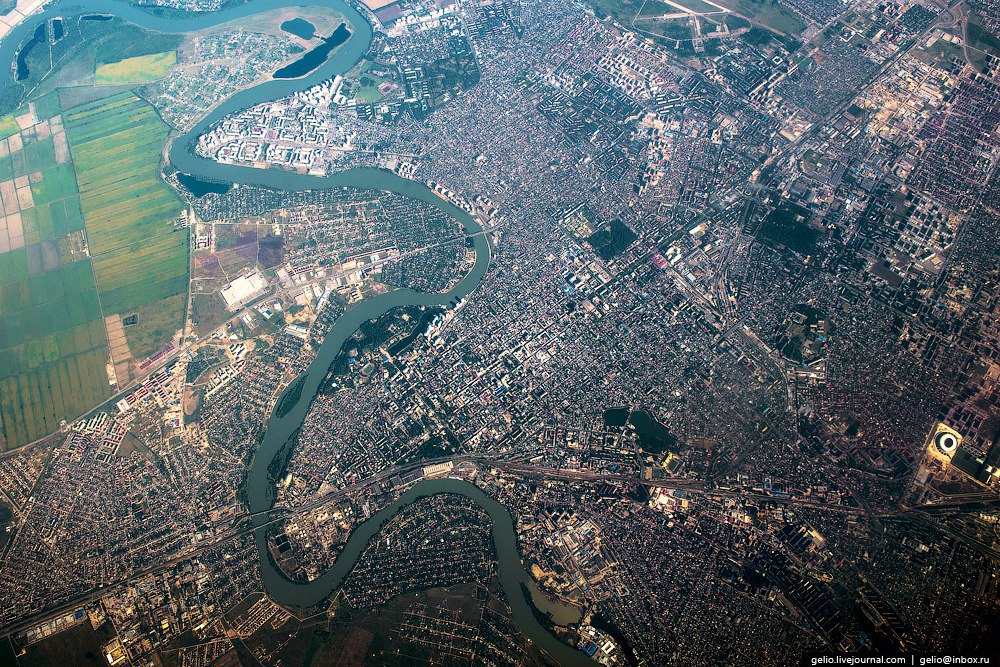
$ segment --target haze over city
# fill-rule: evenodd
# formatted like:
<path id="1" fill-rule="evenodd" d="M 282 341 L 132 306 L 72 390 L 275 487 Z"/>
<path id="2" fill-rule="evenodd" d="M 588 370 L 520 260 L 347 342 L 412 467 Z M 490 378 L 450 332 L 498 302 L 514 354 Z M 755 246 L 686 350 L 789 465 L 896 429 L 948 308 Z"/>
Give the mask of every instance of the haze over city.
<path id="1" fill-rule="evenodd" d="M 683 667 L 863 664 L 988 664 L 1000 654 L 1000 1 L 982 0 L 0 0 L 0 227 L 0 666 L 85 665 L 170 667 L 423 665 Z"/>

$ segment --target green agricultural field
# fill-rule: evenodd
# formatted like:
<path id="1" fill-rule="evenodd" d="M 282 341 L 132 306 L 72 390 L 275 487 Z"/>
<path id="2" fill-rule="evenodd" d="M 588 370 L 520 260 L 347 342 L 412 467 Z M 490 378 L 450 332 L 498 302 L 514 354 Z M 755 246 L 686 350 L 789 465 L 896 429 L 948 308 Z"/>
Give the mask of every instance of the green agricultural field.
<path id="1" fill-rule="evenodd" d="M 27 277 L 28 271 L 27 251 L 24 247 L 9 252 L 0 254 L 0 287 L 7 285 Z M 0 328 L 0 336 L 3 336 L 2 330 L 4 329 Z"/>
<path id="2" fill-rule="evenodd" d="M 0 118 L 0 138 L 6 138 L 19 132 L 19 127 L 14 119 L 13 115 L 7 115 Z"/>
<path id="3" fill-rule="evenodd" d="M 31 165 L 31 171 L 41 171 L 55 166 L 56 163 L 53 139 L 50 137 L 45 139 L 28 144 L 23 147 L 24 156 L 26 163 Z"/>
<path id="4" fill-rule="evenodd" d="M 177 62 L 175 50 L 166 52 L 127 58 L 114 63 L 102 64 L 96 68 L 95 77 L 95 84 L 120 84 L 148 82 L 165 76 L 171 67 Z"/>
<path id="5" fill-rule="evenodd" d="M 28 171 L 27 159 L 23 151 L 17 151 L 10 155 L 13 171 L 13 177 L 16 178 L 25 175 L 27 175 Z"/>
<path id="6" fill-rule="evenodd" d="M 43 180 L 38 183 L 33 183 L 31 187 L 33 198 L 36 206 L 65 199 L 77 195 L 77 186 L 73 167 L 69 164 L 57 165 L 53 164 L 50 168 L 42 168 Z"/>
<path id="7" fill-rule="evenodd" d="M 37 203 L 34 207 L 21 212 L 25 243 L 29 245 L 61 238 L 84 228 L 78 197 L 68 197 L 63 199 L 41 204 Z"/>
<path id="8" fill-rule="evenodd" d="M 6 348 L 22 340 L 21 348 L 28 349 L 47 334 L 88 322 L 100 315 L 91 268 L 86 261 L 78 261 L 49 270 L 32 274 L 28 268 L 27 275 L 0 287 L 0 311 L 4 312 L 3 325 L 3 334 L 0 338 L 0 345 Z"/>
<path id="9" fill-rule="evenodd" d="M 82 238 L 72 233 L 84 228 L 75 174 L 71 164 L 57 164 L 53 138 L 35 139 L 36 132 L 22 133 L 23 147 L 0 160 L 0 181 L 8 181 L 17 175 L 31 174 L 30 196 L 17 196 L 18 213 L 8 216 L 1 231 L 14 247 L 0 254 L 0 378 L 0 416 L 3 439 L 0 448 L 18 447 L 57 430 L 62 419 L 73 419 L 108 397 L 110 390 L 105 366 L 108 358 L 106 336 L 92 263 L 84 254 Z M 51 97 L 33 106 L 40 126 L 59 111 L 53 110 Z"/>
<path id="10" fill-rule="evenodd" d="M 130 92 L 82 105 L 66 112 L 63 117 L 69 139 L 92 254 L 96 255 L 144 240 L 172 229 L 172 219 L 182 212 L 181 202 L 160 177 L 159 157 L 168 133 L 168 126 L 160 120 L 151 106 Z"/>
<path id="11" fill-rule="evenodd" d="M 106 338 L 91 265 L 85 260 L 69 263 L 54 269 L 31 274 L 27 260 L 19 256 L 3 262 L 6 282 L 0 289 L 0 310 L 4 315 L 0 331 L 0 408 L 7 447 L 16 447 L 37 439 L 56 429 L 62 419 L 72 418 L 92 407 L 110 394 L 105 367 L 107 359 Z M 14 252 L 0 256 L 5 260 Z"/>
<path id="12" fill-rule="evenodd" d="M 0 380 L 0 392 L 7 447 L 16 447 L 38 439 L 58 429 L 61 420 L 76 417 L 108 397 L 109 393 L 105 366 L 107 359 L 106 345 L 86 353 L 64 358 L 35 370 Z"/>
<path id="13" fill-rule="evenodd" d="M 131 246 L 126 246 L 94 257 L 93 262 L 100 287 L 102 305 L 107 313 L 129 314 L 141 306 L 187 291 L 187 233 L 181 230 L 158 236 Z"/>
<path id="14" fill-rule="evenodd" d="M 40 118 L 51 118 L 59 114 L 61 110 L 59 103 L 59 97 L 57 92 L 53 91 L 35 99 L 32 103 L 34 106 L 36 115 Z"/>
<path id="15" fill-rule="evenodd" d="M 169 130 L 150 105 L 130 92 L 76 106 L 63 114 L 79 187 L 82 210 L 104 315 L 139 313 L 139 323 L 125 329 L 132 355 L 137 360 L 161 348 L 171 333 L 181 327 L 186 299 L 173 298 L 186 293 L 188 277 L 188 234 L 186 229 L 174 230 L 174 221 L 183 211 L 182 203 L 160 177 L 159 157 Z"/>
<path id="16" fill-rule="evenodd" d="M 58 125 L 45 122 L 59 112 L 54 93 L 32 104 L 43 132 L 23 132 L 24 147 L 0 159 L 0 176 L 5 204 L 15 210 L 1 230 L 7 251 L 0 253 L 0 413 L 3 427 L 3 447 L 18 447 L 53 432 L 63 419 L 71 420 L 106 399 L 111 392 L 105 365 L 109 362 L 104 316 L 137 314 L 139 322 L 125 331 L 134 357 L 139 359 L 161 347 L 181 325 L 187 290 L 187 230 L 174 230 L 174 219 L 183 212 L 181 202 L 160 178 L 159 158 L 168 130 L 150 106 L 129 92 L 82 105 L 61 113 L 71 153 L 57 159 Z M 18 132 L 12 117 L 0 118 L 0 134 Z M 30 188 L 23 182 L 18 191 L 11 179 L 30 174 Z M 84 252 L 83 228 L 87 233 L 90 257 Z"/>

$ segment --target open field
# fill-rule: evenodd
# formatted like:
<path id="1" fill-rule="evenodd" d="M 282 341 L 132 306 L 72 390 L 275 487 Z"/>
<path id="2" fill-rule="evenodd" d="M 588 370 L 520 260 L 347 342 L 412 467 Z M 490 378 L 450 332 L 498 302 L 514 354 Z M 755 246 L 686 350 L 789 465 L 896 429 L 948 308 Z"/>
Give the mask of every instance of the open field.
<path id="1" fill-rule="evenodd" d="M 142 355 L 138 357 L 137 362 L 152 352 L 159 351 L 181 326 L 187 306 L 187 292 L 185 291 L 166 298 L 150 302 L 140 307 L 136 311 L 140 325 L 132 325 L 125 327 L 126 337 L 131 349 L 140 351 Z"/>
<path id="2" fill-rule="evenodd" d="M 63 199 L 40 205 L 36 202 L 34 207 L 21 212 L 25 245 L 30 245 L 67 236 L 72 233 L 83 229 L 83 218 L 77 196 Z"/>
<path id="3" fill-rule="evenodd" d="M 249 17 L 243 17 L 207 28 L 191 35 L 202 35 L 233 30 L 243 30 L 268 34 L 291 40 L 304 47 L 313 46 L 319 42 L 320 37 L 330 35 L 344 20 L 342 15 L 328 7 L 303 5 L 299 7 L 287 7 L 264 11 Z M 311 40 L 302 39 L 281 28 L 282 23 L 299 18 L 313 24 L 315 35 Z"/>
<path id="4" fill-rule="evenodd" d="M 13 134 L 17 134 L 22 129 L 17 126 L 17 121 L 15 121 L 13 115 L 0 118 L 0 138 L 6 139 L 8 137 Z"/>
<path id="5" fill-rule="evenodd" d="M 98 65 L 95 74 L 95 84 L 105 84 L 141 83 L 154 80 L 165 76 L 171 67 L 177 62 L 176 51 L 165 52 L 133 57 L 116 62 Z"/>
<path id="6" fill-rule="evenodd" d="M 62 94 L 53 94 L 56 90 L 83 86 L 99 95 L 112 88 L 110 84 L 95 87 L 95 65 L 151 54 L 165 53 L 177 49 L 183 38 L 179 35 L 146 31 L 135 25 L 119 19 L 106 21 L 64 21 L 65 36 L 47 49 L 34 49 L 29 63 L 30 74 L 19 86 L 0 101 L 0 112 L 6 113 L 25 104 L 27 99 L 34 99 L 36 105 L 42 105 L 41 115 L 46 115 L 45 106 L 55 106 Z"/>
<path id="7" fill-rule="evenodd" d="M 83 222 L 74 170 L 68 161 L 62 124 L 49 103 L 35 106 L 36 116 L 21 113 L 23 129 L 0 140 L 3 150 L 0 164 L 0 192 L 0 312 L 0 407 L 5 447 L 18 447 L 56 430 L 63 419 L 73 419 L 111 394 L 105 370 L 106 340 L 92 264 L 84 251 L 82 234 Z"/>
<path id="8" fill-rule="evenodd" d="M 687 13 L 696 13 L 700 14 L 724 12 L 728 11 L 721 6 L 700 0 L 672 0 L 668 2 L 657 0 L 646 0 L 637 15 L 636 20 L 647 18 L 661 17 Z"/>
<path id="9" fill-rule="evenodd" d="M 36 183 L 32 183 L 31 188 L 34 202 L 36 206 L 63 199 L 77 194 L 75 176 L 72 166 L 68 164 L 58 165 L 52 164 L 50 168 L 43 167 L 43 181 Z"/>
<path id="10" fill-rule="evenodd" d="M 784 34 L 794 36 L 802 32 L 807 26 L 793 10 L 774 0 L 671 0 L 672 4 L 654 0 L 593 0 L 592 4 L 598 17 L 611 16 L 624 26 L 641 30 L 672 47 L 675 39 L 690 39 L 689 30 L 683 23 L 679 23 L 674 16 L 684 16 L 686 10 L 695 13 L 707 13 L 719 17 L 727 10 Z"/>
<path id="11" fill-rule="evenodd" d="M 755 22 L 766 26 L 786 35 L 796 36 L 805 29 L 806 25 L 795 12 L 782 4 L 771 0 L 712 0 L 719 4 Z"/>
<path id="12" fill-rule="evenodd" d="M 104 316 L 140 314 L 138 324 L 126 327 L 126 335 L 133 357 L 140 359 L 162 346 L 181 325 L 186 299 L 176 299 L 178 295 L 186 294 L 188 274 L 188 234 L 186 229 L 175 230 L 173 221 L 182 211 L 181 202 L 160 177 L 159 159 L 168 129 L 147 103 L 129 92 L 74 107 L 64 115 L 80 191 L 81 204 Z"/>
<path id="13" fill-rule="evenodd" d="M 206 293 L 192 293 L 191 316 L 197 331 L 201 335 L 206 335 L 225 322 L 229 314 L 218 294 Z"/>
<path id="14" fill-rule="evenodd" d="M 642 30 L 652 36 L 666 40 L 676 40 L 687 41 L 693 39 L 693 30 L 690 18 L 670 18 L 666 19 L 658 18 L 651 19 L 637 18 L 634 23 L 635 27 Z"/>
<path id="15" fill-rule="evenodd" d="M 72 419 L 98 404 L 110 395 L 105 368 L 107 355 L 103 342 L 103 328 L 101 328 L 102 343 L 100 347 L 85 353 L 63 358 L 56 362 L 25 373 L 0 380 L 0 392 L 3 396 L 2 408 L 8 448 L 19 446 L 37 439 L 57 430 L 62 419 Z"/>
<path id="16" fill-rule="evenodd" d="M 36 667 L 57 664 L 67 667 L 83 667 L 106 664 L 101 651 L 102 642 L 107 641 L 108 637 L 102 638 L 101 633 L 93 629 L 90 623 L 85 621 L 29 646 L 24 655 L 18 657 L 18 664 L 22 667 Z"/>
<path id="17" fill-rule="evenodd" d="M 55 430 L 62 419 L 75 417 L 108 396 L 110 392 L 104 368 L 107 356 L 105 335 L 91 265 L 85 260 L 30 275 L 25 262 L 5 274 L 19 273 L 24 277 L 0 287 L 0 309 L 4 314 L 0 335 L 0 405 L 8 448 L 25 444 Z"/>
<path id="18" fill-rule="evenodd" d="M 708 12 L 719 11 L 717 5 L 734 12 L 754 22 L 761 24 L 788 35 L 796 35 L 804 30 L 806 26 L 794 11 L 775 0 L 713 0 L 709 3 L 702 0 L 673 0 L 676 4 L 684 6 L 694 12 Z M 646 2 L 642 0 L 594 0 L 593 5 L 599 16 L 611 15 L 626 27 L 647 28 L 645 24 L 651 22 L 661 8 L 668 14 L 674 12 L 683 13 L 681 10 L 659 2 Z M 633 26 L 633 20 L 639 15 L 638 25 Z"/>
<path id="19" fill-rule="evenodd" d="M 102 305 L 107 313 L 129 313 L 148 303 L 186 291 L 187 279 L 187 234 L 183 231 L 174 231 L 138 243 L 113 250 L 94 257 L 93 262 L 100 288 Z"/>
<path id="20" fill-rule="evenodd" d="M 92 274 L 87 262 L 79 261 L 48 270 L 20 277 L 0 287 L 0 309 L 4 313 L 3 332 L 0 342 L 3 348 L 11 347 L 17 341 L 25 341 L 26 350 L 40 343 L 44 336 L 52 332 L 70 328 L 91 320 L 99 311 Z"/>
<path id="21" fill-rule="evenodd" d="M 129 92 L 82 105 L 65 113 L 64 118 L 78 181 L 91 251 L 95 256 L 172 230 L 172 221 L 182 210 L 180 201 L 159 176 L 159 158 L 168 130 L 150 105 Z"/>
<path id="22" fill-rule="evenodd" d="M 972 63 L 979 71 L 984 71 L 990 61 L 990 57 L 1000 58 L 1000 38 L 989 31 L 983 24 L 982 18 L 977 13 L 972 13 L 968 19 L 966 35 Z"/>
<path id="23" fill-rule="evenodd" d="M 6 138 L 14 134 L 19 132 L 19 127 L 14 119 L 13 115 L 7 115 L 0 118 L 0 138 Z"/>
<path id="24" fill-rule="evenodd" d="M 38 118 L 46 118 L 50 119 L 60 114 L 61 110 L 58 93 L 54 92 L 50 92 L 35 99 L 30 104 L 35 108 L 35 113 Z"/>
<path id="25" fill-rule="evenodd" d="M 364 59 L 356 65 L 346 77 L 350 81 L 357 81 L 357 87 L 352 92 L 352 96 L 359 101 L 373 103 L 386 97 L 379 87 L 385 84 L 395 87 L 395 82 L 390 78 L 385 78 L 369 73 L 373 68 L 373 61 Z"/>
<path id="26" fill-rule="evenodd" d="M 51 116 L 39 118 L 22 109 L 17 118 L 0 119 L 0 132 L 13 131 L 0 139 L 0 335 L 0 415 L 3 421 L 3 447 L 17 447 L 43 436 L 107 398 L 110 392 L 106 368 L 108 353 L 105 317 L 138 314 L 138 324 L 123 328 L 128 350 L 138 359 L 160 348 L 181 325 L 187 294 L 188 232 L 174 229 L 174 220 L 182 211 L 181 202 L 159 177 L 159 156 L 168 130 L 149 105 L 130 93 L 84 104 L 59 116 L 54 94 L 30 107 Z M 91 257 L 85 253 L 84 228 Z"/>

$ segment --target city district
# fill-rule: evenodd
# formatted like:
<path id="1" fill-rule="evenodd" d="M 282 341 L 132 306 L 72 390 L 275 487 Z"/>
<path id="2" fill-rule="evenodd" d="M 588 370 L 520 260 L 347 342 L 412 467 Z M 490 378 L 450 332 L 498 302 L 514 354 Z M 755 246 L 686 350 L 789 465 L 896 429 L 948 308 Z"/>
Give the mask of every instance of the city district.
<path id="1" fill-rule="evenodd" d="M 1000 0 L 60 0 L 0 0 L 0 176 L 0 666 L 87 665 L 169 667 L 415 665 L 793 666 L 828 659 L 1000 661 Z"/>

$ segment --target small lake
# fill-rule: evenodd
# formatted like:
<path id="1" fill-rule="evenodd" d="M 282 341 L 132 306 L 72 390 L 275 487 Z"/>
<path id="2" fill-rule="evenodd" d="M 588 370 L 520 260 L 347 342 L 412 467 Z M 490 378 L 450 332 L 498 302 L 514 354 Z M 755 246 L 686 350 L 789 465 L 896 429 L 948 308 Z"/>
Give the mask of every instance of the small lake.
<path id="1" fill-rule="evenodd" d="M 299 17 L 284 21 L 280 26 L 280 29 L 288 33 L 305 40 L 311 40 L 315 35 L 315 27 L 311 22 Z"/>
<path id="2" fill-rule="evenodd" d="M 648 452 L 663 452 L 673 449 L 676 444 L 676 438 L 670 431 L 668 427 L 660 422 L 650 413 L 644 410 L 636 410 L 630 414 L 629 421 L 635 429 L 641 447 Z"/>
<path id="3" fill-rule="evenodd" d="M 232 184 L 213 181 L 202 179 L 182 172 L 178 172 L 177 177 L 179 183 L 196 197 L 199 198 L 209 193 L 220 194 L 225 194 L 232 188 Z"/>
<path id="4" fill-rule="evenodd" d="M 622 407 L 606 408 L 603 413 L 603 423 L 606 428 L 619 428 L 629 424 L 633 426 L 638 437 L 640 445 L 646 452 L 662 452 L 673 448 L 676 444 L 676 438 L 670 431 L 668 426 L 658 421 L 650 412 L 641 409 L 633 410 Z"/>
<path id="5" fill-rule="evenodd" d="M 314 70 L 326 61 L 332 51 L 349 39 L 351 34 L 345 23 L 341 23 L 337 29 L 318 46 L 307 52 L 299 59 L 276 71 L 272 76 L 276 79 L 292 79 L 301 77 Z"/>
<path id="6" fill-rule="evenodd" d="M 35 31 L 31 39 L 25 43 L 19 52 L 16 59 L 16 79 L 19 81 L 26 79 L 30 73 L 27 63 L 27 59 L 33 49 L 47 39 L 46 34 L 46 25 L 43 23 L 36 27 Z"/>

